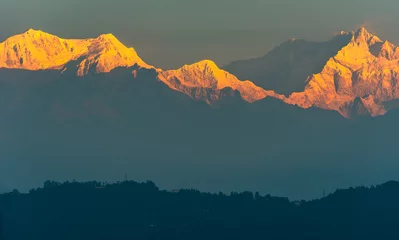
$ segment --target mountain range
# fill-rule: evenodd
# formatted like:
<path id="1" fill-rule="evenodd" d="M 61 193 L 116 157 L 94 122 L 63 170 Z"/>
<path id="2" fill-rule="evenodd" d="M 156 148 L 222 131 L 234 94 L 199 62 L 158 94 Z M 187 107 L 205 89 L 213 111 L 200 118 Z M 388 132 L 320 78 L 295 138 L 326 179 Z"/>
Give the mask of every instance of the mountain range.
<path id="1" fill-rule="evenodd" d="M 15 187 L 26 190 L 48 179 L 63 180 L 74 178 L 82 180 L 95 178 L 117 180 L 126 173 L 138 180 L 150 179 L 160 183 L 162 188 L 175 187 L 192 187 L 207 191 L 252 190 L 298 198 L 312 198 L 324 189 L 367 184 L 395 179 L 398 171 L 395 128 L 399 117 L 397 110 L 398 49 L 362 28 L 352 32 L 342 32 L 329 41 L 320 43 L 291 39 L 260 58 L 235 62 L 219 68 L 211 59 L 185 65 L 178 69 L 160 69 L 142 60 L 134 49 L 126 47 L 111 33 L 88 39 L 62 39 L 53 35 L 32 29 L 22 34 L 10 37 L 0 44 L 0 191 Z"/>
<path id="2" fill-rule="evenodd" d="M 350 118 L 361 115 L 376 116 L 386 114 L 387 108 L 383 105 L 398 98 L 399 48 L 387 41 L 383 41 L 363 28 L 350 32 L 341 32 L 330 40 L 325 42 L 314 42 L 303 40 L 291 39 L 277 47 L 262 57 L 248 60 L 236 61 L 220 69 L 212 60 L 205 60 L 187 65 L 175 70 L 163 70 L 150 65 L 143 61 L 134 49 L 126 47 L 113 34 L 103 34 L 96 38 L 84 39 L 65 39 L 37 30 L 30 29 L 24 33 L 9 38 L 0 44 L 0 68 L 32 70 L 59 70 L 61 74 L 72 74 L 80 77 L 90 74 L 108 73 L 117 68 L 127 68 L 136 66 L 140 69 L 149 69 L 157 72 L 156 78 L 172 89 L 183 93 L 198 101 L 203 101 L 211 105 L 218 105 L 221 97 L 227 90 L 237 91 L 244 100 L 251 103 L 269 97 L 278 99 L 286 103 L 303 108 L 315 107 L 336 111 L 345 117 Z M 131 76 L 136 77 L 137 71 L 133 71 Z"/>

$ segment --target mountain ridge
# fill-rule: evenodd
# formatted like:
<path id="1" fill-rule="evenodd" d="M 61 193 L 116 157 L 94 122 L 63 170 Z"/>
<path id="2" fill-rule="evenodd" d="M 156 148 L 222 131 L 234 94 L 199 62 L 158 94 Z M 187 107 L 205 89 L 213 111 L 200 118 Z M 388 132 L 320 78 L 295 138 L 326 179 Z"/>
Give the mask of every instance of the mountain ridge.
<path id="1" fill-rule="evenodd" d="M 41 70 L 56 69 L 66 71 L 65 65 L 72 61 L 76 61 L 75 66 L 71 69 L 67 69 L 74 71 L 78 76 L 82 76 L 94 71 L 98 73 L 108 72 L 117 67 L 130 67 L 136 64 L 141 67 L 148 68 L 154 68 L 143 61 L 138 55 L 134 48 L 126 48 L 113 34 L 102 34 L 96 38 L 80 39 L 63 39 L 51 34 L 38 30 L 30 29 L 23 33 L 9 37 L 4 42 L 0 43 L 0 68 L 4 68 L 34 70 Z"/>
<path id="2" fill-rule="evenodd" d="M 303 92 L 293 93 L 289 96 L 290 101 L 304 108 L 315 105 L 325 109 L 336 110 L 345 116 L 344 112 L 340 110 L 345 104 L 359 97 L 362 98 L 369 95 L 373 96 L 373 105 L 377 105 L 374 109 L 381 109 L 378 111 L 370 111 L 371 116 L 384 115 L 386 110 L 383 110 L 383 103 L 398 98 L 399 66 L 395 50 L 388 42 L 384 42 L 376 36 L 370 33 L 365 28 L 361 28 L 353 33 L 350 42 L 344 47 L 334 56 L 328 60 L 321 72 L 308 77 L 306 86 Z M 382 46 L 379 52 L 374 49 L 380 45 Z"/>
<path id="3" fill-rule="evenodd" d="M 399 51 L 398 47 L 387 41 L 383 41 L 362 27 L 355 31 L 349 32 L 341 32 L 328 41 L 319 43 L 309 42 L 305 40 L 290 40 L 271 51 L 261 58 L 253 59 L 234 63 L 223 67 L 237 76 L 249 78 L 262 87 L 268 84 L 274 84 L 276 92 L 288 96 L 286 102 L 304 108 L 313 106 L 338 112 L 346 118 L 350 117 L 352 103 L 357 97 L 367 102 L 366 107 L 369 116 L 377 116 L 386 114 L 384 103 L 399 98 Z M 271 69 L 263 68 L 262 64 L 269 63 L 277 66 Z M 259 76 L 251 76 L 252 72 L 261 71 Z M 285 82 L 288 78 L 288 87 L 297 85 L 297 88 L 287 88 Z M 247 70 L 250 65 L 258 65 L 253 69 Z M 319 70 L 314 70 L 315 65 L 321 66 Z M 326 55 L 326 51 L 335 48 Z M 262 59 L 269 59 L 265 63 Z M 361 116 L 365 113 L 358 112 Z M 332 44 L 336 41 L 340 44 Z M 264 73 L 262 69 L 266 69 Z"/>
<path id="4" fill-rule="evenodd" d="M 220 90 L 226 88 L 230 88 L 234 90 L 238 90 L 245 101 L 252 103 L 270 96 L 281 99 L 284 97 L 277 94 L 273 91 L 269 91 L 257 86 L 252 82 L 248 80 L 242 81 L 238 79 L 233 75 L 221 69 L 212 60 L 207 59 L 191 64 L 187 64 L 176 70 L 169 70 L 161 72 L 157 77 L 171 88 L 186 94 L 197 100 L 203 100 L 209 104 L 218 99 L 220 94 Z M 213 91 L 210 98 L 198 91 L 192 92 L 191 90 L 196 88 L 203 89 L 209 89 Z"/>
<path id="5" fill-rule="evenodd" d="M 248 60 L 236 61 L 220 69 L 212 60 L 207 59 L 191 64 L 185 64 L 180 69 L 163 70 L 150 65 L 143 61 L 134 49 L 126 47 L 112 34 L 102 34 L 96 38 L 80 39 L 63 39 L 40 30 L 30 29 L 23 33 L 8 38 L 0 44 L 0 68 L 33 70 L 59 70 L 62 74 L 69 73 L 79 76 L 107 73 L 117 68 L 129 68 L 135 66 L 139 68 L 152 69 L 157 72 L 157 79 L 173 90 L 181 92 L 198 101 L 203 101 L 210 105 L 215 105 L 225 94 L 233 96 L 235 91 L 239 92 L 242 99 L 250 103 L 269 97 L 275 98 L 289 104 L 304 108 L 315 107 L 339 112 L 343 117 L 350 118 L 353 114 L 353 107 L 362 105 L 360 115 L 378 116 L 387 113 L 383 103 L 399 98 L 399 48 L 388 41 L 384 41 L 362 27 L 349 33 L 342 31 L 327 42 L 314 42 L 301 39 L 291 39 L 283 43 L 262 57 Z M 132 70 L 132 77 L 136 78 L 137 70 Z"/>
<path id="6" fill-rule="evenodd" d="M 186 65 L 180 69 L 175 71 L 172 70 L 166 71 L 147 64 L 141 59 L 133 48 L 129 48 L 124 45 L 112 34 L 102 34 L 96 38 L 80 39 L 63 39 L 51 34 L 38 30 L 30 29 L 25 32 L 8 38 L 2 43 L 0 43 L 0 68 L 35 70 L 60 70 L 62 74 L 69 72 L 78 76 L 83 76 L 91 74 L 107 73 L 117 68 L 122 67 L 128 68 L 136 65 L 140 68 L 152 69 L 159 73 L 158 78 L 172 89 L 183 92 L 191 97 L 195 100 L 202 100 L 211 105 L 221 99 L 223 95 L 235 93 L 227 93 L 229 88 L 234 91 L 237 90 L 241 93 L 244 100 L 251 102 L 265 98 L 268 94 L 275 95 L 273 92 L 265 90 L 255 85 L 249 81 L 240 81 L 232 75 L 219 69 L 213 61 L 209 60 L 203 60 L 190 66 Z M 175 81 L 170 74 L 183 73 L 187 75 L 191 75 L 191 80 L 187 77 L 175 76 Z M 132 70 L 132 75 L 136 78 L 137 70 Z M 200 73 L 209 71 L 208 75 Z"/>

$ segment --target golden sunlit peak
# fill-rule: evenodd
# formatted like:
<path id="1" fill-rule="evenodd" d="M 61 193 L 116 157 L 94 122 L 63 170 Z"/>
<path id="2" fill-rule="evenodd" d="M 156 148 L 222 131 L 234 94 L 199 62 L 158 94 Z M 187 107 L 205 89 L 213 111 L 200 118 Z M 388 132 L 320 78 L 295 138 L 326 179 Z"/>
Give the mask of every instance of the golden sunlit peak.
<path id="1" fill-rule="evenodd" d="M 378 37 L 371 33 L 364 27 L 361 27 L 353 33 L 354 37 L 354 40 L 358 42 L 365 42 L 371 45 L 372 44 L 373 44 L 376 42 L 382 42 Z"/>
<path id="2" fill-rule="evenodd" d="M 392 48 L 396 48 L 396 46 L 389 42 L 390 41 L 385 40 L 382 45 L 381 48 L 382 49 Z"/>
<path id="3" fill-rule="evenodd" d="M 212 60 L 208 59 L 203 59 L 205 60 L 202 60 L 195 62 L 191 64 L 188 65 L 200 65 L 211 64 L 215 64 Z"/>
<path id="4" fill-rule="evenodd" d="M 44 32 L 43 31 L 30 28 L 30 29 L 27 30 L 21 34 L 19 35 L 22 36 L 33 38 L 37 38 L 43 36 L 50 36 L 51 34 Z"/>
<path id="5" fill-rule="evenodd" d="M 232 74 L 219 68 L 213 60 L 205 59 L 189 65 L 185 65 L 177 70 L 160 71 L 158 75 L 158 79 L 166 84 L 171 88 L 182 92 L 197 100 L 201 100 L 210 104 L 220 98 L 223 89 L 228 88 L 239 91 L 242 97 L 245 101 L 252 102 L 262 99 L 268 96 L 272 96 L 276 95 L 274 92 L 265 90 L 257 86 L 252 81 L 242 81 L 238 79 Z"/>
<path id="6" fill-rule="evenodd" d="M 52 36 L 50 37 L 56 37 L 56 36 L 49 33 L 45 32 L 44 31 L 30 28 L 26 31 L 23 33 L 19 35 L 30 38 L 40 38 Z"/>
<path id="7" fill-rule="evenodd" d="M 36 29 L 31 28 L 27 30 L 26 29 L 25 34 L 30 34 L 41 33 L 45 33 L 43 31 Z"/>
<path id="8" fill-rule="evenodd" d="M 214 64 L 216 63 L 212 60 L 208 59 L 203 59 L 203 60 L 196 62 L 198 63 L 213 64 Z"/>
<path id="9" fill-rule="evenodd" d="M 28 34 L 29 34 L 37 32 L 41 31 L 40 30 L 36 30 L 32 28 L 29 29 L 24 32 Z"/>
<path id="10" fill-rule="evenodd" d="M 98 38 L 99 39 L 116 40 L 120 41 L 113 35 L 114 34 L 109 33 L 105 34 L 101 34 Z"/>
<path id="11" fill-rule="evenodd" d="M 359 36 L 360 35 L 372 35 L 365 27 L 361 27 L 355 31 L 355 34 Z"/>
<path id="12" fill-rule="evenodd" d="M 63 39 L 51 34 L 32 28 L 21 34 L 10 37 L 0 44 L 0 68 L 8 68 L 32 70 L 59 69 L 63 72 L 67 70 L 76 72 L 77 75 L 82 76 L 92 72 L 100 73 L 101 72 L 109 72 L 118 67 L 130 67 L 136 65 L 145 68 L 155 68 L 147 64 L 141 59 L 133 48 L 128 48 L 124 45 L 111 33 L 103 34 L 96 38 L 78 39 Z M 77 61 L 75 60 L 82 59 L 78 64 L 74 64 L 75 68 L 67 64 L 72 61 Z M 69 69 L 65 69 L 67 65 Z"/>
<path id="13" fill-rule="evenodd" d="M 211 60 L 207 59 L 205 59 L 200 61 L 199 61 L 190 65 L 187 66 L 191 66 L 206 67 L 214 68 L 218 68 L 215 62 Z"/>

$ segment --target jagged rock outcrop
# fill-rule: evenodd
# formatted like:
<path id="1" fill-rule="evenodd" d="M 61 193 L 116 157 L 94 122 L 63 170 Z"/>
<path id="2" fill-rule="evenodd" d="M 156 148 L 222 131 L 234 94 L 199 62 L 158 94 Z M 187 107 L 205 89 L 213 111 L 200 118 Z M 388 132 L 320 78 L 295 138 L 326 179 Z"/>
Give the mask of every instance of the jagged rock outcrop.
<path id="1" fill-rule="evenodd" d="M 370 116 L 374 117 L 386 113 L 384 106 L 376 103 L 373 96 L 369 94 L 369 96 L 363 98 L 361 97 L 357 97 L 354 99 L 344 103 L 339 106 L 338 112 L 339 112 L 344 116 L 348 117 L 349 118 L 355 118 L 363 116 Z"/>
<path id="2" fill-rule="evenodd" d="M 159 79 L 171 88 L 184 93 L 196 100 L 202 100 L 212 105 L 213 103 L 218 101 L 223 94 L 223 89 L 230 88 L 238 91 L 243 99 L 248 102 L 253 102 L 267 97 L 268 96 L 283 99 L 283 96 L 276 94 L 272 91 L 267 91 L 260 87 L 256 86 L 253 82 L 246 80 L 247 81 L 242 81 L 226 71 L 222 70 L 211 60 L 205 60 L 189 65 L 185 65 L 179 69 L 160 72 L 158 76 Z"/>
<path id="3" fill-rule="evenodd" d="M 48 33 L 37 30 L 30 29 L 24 33 L 10 37 L 0 44 L 0 68 L 35 70 L 59 69 L 63 71 L 74 71 L 77 75 L 82 76 L 92 72 L 98 73 L 109 72 L 118 67 L 129 67 L 135 65 L 145 68 L 154 68 L 142 60 L 133 48 L 128 48 L 121 43 L 116 37 L 111 34 L 103 34 L 96 38 L 84 39 L 63 39 Z"/>

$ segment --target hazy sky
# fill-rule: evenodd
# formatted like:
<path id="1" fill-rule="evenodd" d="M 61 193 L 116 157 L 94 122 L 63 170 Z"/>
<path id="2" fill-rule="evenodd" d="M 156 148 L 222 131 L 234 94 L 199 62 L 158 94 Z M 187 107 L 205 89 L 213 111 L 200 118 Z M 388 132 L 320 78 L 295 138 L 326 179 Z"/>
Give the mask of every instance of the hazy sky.
<path id="1" fill-rule="evenodd" d="M 4 40 L 7 36 L 22 32 L 30 28 L 38 29 L 55 34 L 61 37 L 93 37 L 103 33 L 112 33 L 128 46 L 133 46 L 144 60 L 153 65 L 164 68 L 178 67 L 185 63 L 191 63 L 205 58 L 212 59 L 219 65 L 224 65 L 233 60 L 245 59 L 263 55 L 273 47 L 290 38 L 305 38 L 311 40 L 325 40 L 341 30 L 354 30 L 362 24 L 383 39 L 387 39 L 394 43 L 399 44 L 399 31 L 397 31 L 399 1 L 395 0 L 251 0 L 205 0 L 199 1 L 187 0 L 21 0 L 0 0 L 0 39 Z"/>

